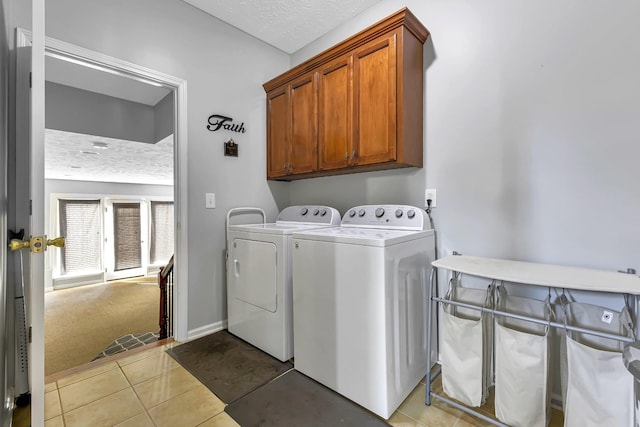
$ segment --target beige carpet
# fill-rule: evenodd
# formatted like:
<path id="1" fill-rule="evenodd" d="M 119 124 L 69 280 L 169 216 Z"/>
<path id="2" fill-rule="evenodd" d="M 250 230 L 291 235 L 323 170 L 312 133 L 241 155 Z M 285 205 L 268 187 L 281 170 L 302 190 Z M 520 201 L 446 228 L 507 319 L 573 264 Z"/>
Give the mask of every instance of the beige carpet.
<path id="1" fill-rule="evenodd" d="M 159 290 L 156 277 L 139 277 L 129 279 L 54 291 L 45 294 L 45 375 L 49 375 L 90 362 L 116 339 L 127 334 L 151 332 L 158 332 L 159 300 Z"/>

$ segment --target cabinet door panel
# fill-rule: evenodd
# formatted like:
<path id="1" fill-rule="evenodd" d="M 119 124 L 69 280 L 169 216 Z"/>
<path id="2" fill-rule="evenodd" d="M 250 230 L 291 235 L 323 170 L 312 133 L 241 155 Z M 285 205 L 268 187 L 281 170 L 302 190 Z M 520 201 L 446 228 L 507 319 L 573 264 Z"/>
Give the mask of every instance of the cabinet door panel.
<path id="1" fill-rule="evenodd" d="M 319 77 L 319 166 L 321 170 L 330 170 L 348 166 L 350 157 L 353 150 L 352 143 L 352 103 L 351 88 L 352 56 L 340 59 L 327 67 L 321 70 Z"/>
<path id="2" fill-rule="evenodd" d="M 287 86 L 277 89 L 269 93 L 267 97 L 267 138 L 268 142 L 267 147 L 267 178 L 280 177 L 287 174 L 287 167 L 289 156 L 288 132 L 289 120 L 288 97 Z"/>
<path id="3" fill-rule="evenodd" d="M 357 145 L 355 162 L 360 165 L 391 161 L 396 160 L 396 33 L 390 37 L 370 43 L 354 54 L 354 139 Z"/>
<path id="4" fill-rule="evenodd" d="M 291 123 L 292 131 L 291 142 L 290 173 L 294 174 L 312 172 L 317 171 L 317 91 L 315 73 L 292 83 L 291 88 L 290 102 L 291 108 Z"/>

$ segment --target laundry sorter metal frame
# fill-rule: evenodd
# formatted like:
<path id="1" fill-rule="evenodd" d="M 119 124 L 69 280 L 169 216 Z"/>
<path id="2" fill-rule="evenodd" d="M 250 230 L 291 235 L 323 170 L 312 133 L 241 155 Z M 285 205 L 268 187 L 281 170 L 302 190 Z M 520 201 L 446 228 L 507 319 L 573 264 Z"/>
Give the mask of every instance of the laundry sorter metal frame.
<path id="1" fill-rule="evenodd" d="M 491 280 L 550 288 L 619 294 L 633 297 L 632 310 L 636 334 L 638 334 L 638 318 L 640 298 L 640 277 L 629 273 L 634 271 L 618 272 L 514 261 L 489 258 L 455 255 L 451 255 L 432 262 L 432 268 L 429 279 L 427 298 L 427 351 L 426 390 L 425 404 L 430 406 L 432 397 L 442 401 L 464 412 L 497 426 L 508 426 L 483 414 L 436 393 L 431 390 L 431 384 L 441 373 L 440 368 L 436 373 L 432 373 L 431 356 L 434 327 L 438 329 L 438 324 L 433 322 L 434 303 L 436 303 L 436 314 L 439 304 L 445 303 L 492 314 L 492 316 L 502 316 L 573 331 L 625 342 L 633 342 L 634 339 L 624 336 L 606 333 L 553 321 L 549 321 L 461 302 L 446 300 L 438 296 L 438 285 L 434 280 L 438 267 L 454 273 L 459 273 Z"/>

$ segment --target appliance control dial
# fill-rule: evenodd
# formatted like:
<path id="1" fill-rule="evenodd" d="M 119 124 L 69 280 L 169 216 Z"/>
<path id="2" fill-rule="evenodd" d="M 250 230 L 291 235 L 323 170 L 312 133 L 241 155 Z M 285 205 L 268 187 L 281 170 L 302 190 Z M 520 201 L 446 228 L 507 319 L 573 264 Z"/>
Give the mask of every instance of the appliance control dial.
<path id="1" fill-rule="evenodd" d="M 381 218 L 384 215 L 385 211 L 383 208 L 377 208 L 375 211 L 375 215 L 377 218 Z"/>
<path id="2" fill-rule="evenodd" d="M 407 212 L 407 215 L 410 220 L 411 219 L 415 217 L 415 211 L 412 209 Z"/>
<path id="3" fill-rule="evenodd" d="M 314 209 L 313 214 L 315 216 L 317 216 L 319 213 L 319 209 L 315 208 L 317 209 Z"/>
<path id="4" fill-rule="evenodd" d="M 364 217 L 366 212 L 364 209 L 360 209 L 358 213 L 359 217 Z"/>
<path id="5" fill-rule="evenodd" d="M 327 213 L 327 209 L 322 209 L 322 211 L 320 213 L 321 216 L 325 216 Z"/>
<path id="6" fill-rule="evenodd" d="M 303 217 L 304 216 L 308 213 L 308 209 L 305 207 L 301 209 L 300 213 Z"/>
<path id="7" fill-rule="evenodd" d="M 395 215 L 397 218 L 401 218 L 403 216 L 403 212 L 402 209 L 398 209 L 395 211 Z"/>
<path id="8" fill-rule="evenodd" d="M 356 211 L 354 210 L 350 210 L 349 213 L 349 217 L 351 217 L 351 218 L 355 217 L 356 213 Z"/>

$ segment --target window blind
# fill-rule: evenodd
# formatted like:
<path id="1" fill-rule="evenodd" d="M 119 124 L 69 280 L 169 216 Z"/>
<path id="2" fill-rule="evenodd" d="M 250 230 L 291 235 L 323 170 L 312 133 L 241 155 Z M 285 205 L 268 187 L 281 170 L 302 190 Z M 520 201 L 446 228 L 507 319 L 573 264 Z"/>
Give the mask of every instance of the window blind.
<path id="1" fill-rule="evenodd" d="M 140 203 L 113 203 L 114 233 L 114 237 L 115 271 L 141 267 L 142 262 L 141 257 L 141 230 L 140 207 Z"/>
<path id="2" fill-rule="evenodd" d="M 59 200 L 59 209 L 60 233 L 65 239 L 65 246 L 61 251 L 61 274 L 101 270 L 101 231 L 100 200 Z"/>
<path id="3" fill-rule="evenodd" d="M 152 264 L 166 264 L 174 252 L 174 219 L 173 202 L 167 202 L 151 201 L 151 234 L 150 259 Z"/>

